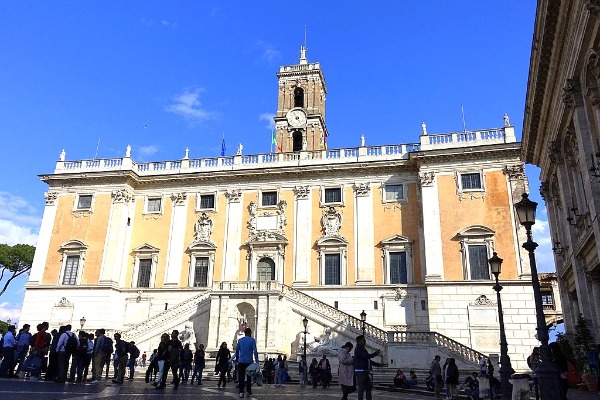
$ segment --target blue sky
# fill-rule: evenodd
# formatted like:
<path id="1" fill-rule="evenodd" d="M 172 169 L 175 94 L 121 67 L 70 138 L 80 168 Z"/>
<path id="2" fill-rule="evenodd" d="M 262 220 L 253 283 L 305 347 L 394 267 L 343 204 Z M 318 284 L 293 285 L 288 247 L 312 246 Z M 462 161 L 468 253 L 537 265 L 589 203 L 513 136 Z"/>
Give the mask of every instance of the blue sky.
<path id="1" fill-rule="evenodd" d="M 43 211 L 45 186 L 36 175 L 52 172 L 63 147 L 68 160 L 121 157 L 129 143 L 135 161 L 181 159 L 187 146 L 192 158 L 218 155 L 223 134 L 230 155 L 241 141 L 245 154 L 269 152 L 271 118 L 276 109 L 277 73 L 280 65 L 296 64 L 306 25 L 309 62 L 320 61 L 327 84 L 327 122 L 330 148 L 357 146 L 363 133 L 368 145 L 417 142 L 423 120 L 430 134 L 463 130 L 461 104 L 464 109 L 467 130 L 501 127 L 503 113 L 508 113 L 520 139 L 535 11 L 534 1 L 506 0 L 499 2 L 451 1 L 306 1 L 298 3 L 275 1 L 208 1 L 0 2 L 0 243 L 35 243 Z M 539 193 L 538 170 L 527 166 L 533 199 L 541 203 L 535 235 L 540 270 L 553 270 L 545 212 Z M 0 319 L 17 318 L 23 295 L 22 280 L 0 299 Z"/>

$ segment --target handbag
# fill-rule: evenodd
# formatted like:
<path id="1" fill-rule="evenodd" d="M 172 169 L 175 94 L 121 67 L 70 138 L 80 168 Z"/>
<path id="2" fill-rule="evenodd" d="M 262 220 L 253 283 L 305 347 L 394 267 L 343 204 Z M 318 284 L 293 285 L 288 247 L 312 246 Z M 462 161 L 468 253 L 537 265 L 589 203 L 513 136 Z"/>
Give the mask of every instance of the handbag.
<path id="1" fill-rule="evenodd" d="M 257 374 L 260 373 L 260 368 L 259 363 L 255 363 L 251 364 L 247 367 L 245 372 L 247 377 L 252 377 Z"/>

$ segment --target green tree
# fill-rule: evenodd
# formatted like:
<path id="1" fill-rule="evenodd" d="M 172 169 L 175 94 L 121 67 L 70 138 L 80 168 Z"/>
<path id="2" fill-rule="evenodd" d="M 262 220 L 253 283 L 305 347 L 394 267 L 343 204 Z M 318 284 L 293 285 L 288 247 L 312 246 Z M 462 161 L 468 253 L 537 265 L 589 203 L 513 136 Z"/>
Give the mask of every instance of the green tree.
<path id="1" fill-rule="evenodd" d="M 24 274 L 28 274 L 31 269 L 32 264 L 35 251 L 35 247 L 25 244 L 17 244 L 13 246 L 10 246 L 6 244 L 0 244 L 0 297 L 4 294 L 13 280 Z"/>
<path id="2" fill-rule="evenodd" d="M 595 344 L 595 340 L 590 330 L 587 325 L 587 322 L 583 315 L 584 314 L 579 314 L 575 327 L 574 340 L 574 359 L 576 367 L 580 372 L 589 372 L 588 357 L 588 352 L 594 348 Z"/>

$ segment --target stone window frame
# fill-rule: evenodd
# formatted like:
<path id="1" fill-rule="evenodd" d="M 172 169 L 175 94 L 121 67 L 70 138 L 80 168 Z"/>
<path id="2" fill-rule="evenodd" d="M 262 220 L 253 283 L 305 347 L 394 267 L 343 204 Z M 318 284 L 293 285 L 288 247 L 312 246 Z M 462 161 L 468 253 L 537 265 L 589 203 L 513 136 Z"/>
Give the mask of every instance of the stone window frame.
<path id="1" fill-rule="evenodd" d="M 258 193 L 258 208 L 265 209 L 276 209 L 281 197 L 280 190 L 279 188 L 266 188 L 264 189 L 260 189 Z M 262 198 L 263 193 L 273 193 L 271 192 L 275 192 L 277 197 L 274 205 L 263 205 L 263 196 Z"/>
<path id="2" fill-rule="evenodd" d="M 64 243 L 58 248 L 61 255 L 61 259 L 60 261 L 61 265 L 58 284 L 62 286 L 73 286 L 80 285 L 86 258 L 88 246 L 84 242 L 77 240 L 71 240 Z M 74 284 L 63 284 L 63 280 L 65 275 L 66 265 L 68 257 L 78 257 L 79 259 L 76 280 Z"/>
<path id="3" fill-rule="evenodd" d="M 193 288 L 203 288 L 200 286 L 194 286 L 196 259 L 199 258 L 208 258 L 207 284 L 206 289 L 211 288 L 213 283 L 214 267 L 215 261 L 216 247 L 217 246 L 210 242 L 196 241 L 185 250 L 189 257 L 188 262 L 188 279 L 187 286 Z"/>
<path id="4" fill-rule="evenodd" d="M 485 245 L 487 250 L 487 257 L 488 259 L 492 257 L 494 250 L 494 242 L 495 232 L 489 228 L 482 225 L 472 225 L 462 230 L 457 234 L 460 244 L 460 249 L 462 257 L 463 271 L 463 279 L 471 281 L 471 270 L 469 261 L 468 246 L 473 245 Z M 492 280 L 492 274 L 488 264 L 488 279 L 478 280 L 476 281 L 481 281 Z"/>
<path id="5" fill-rule="evenodd" d="M 77 212 L 93 212 L 93 210 L 95 202 L 95 197 L 94 193 L 84 192 L 80 193 L 77 193 L 76 199 L 75 199 L 72 211 Z M 89 196 L 91 197 L 90 206 L 89 208 L 79 208 L 79 204 L 81 196 Z"/>
<path id="6" fill-rule="evenodd" d="M 486 192 L 485 173 L 481 168 L 480 170 L 468 170 L 458 171 L 456 174 L 457 180 L 456 178 L 457 184 L 457 191 L 460 193 L 479 193 Z M 479 174 L 480 178 L 481 186 L 480 188 L 470 189 L 464 189 L 462 183 L 462 176 L 470 174 Z"/>
<path id="7" fill-rule="evenodd" d="M 343 184 L 338 185 L 324 185 L 320 186 L 320 207 L 323 208 L 333 206 L 340 206 L 345 207 L 345 193 Z M 329 203 L 325 201 L 325 195 L 326 189 L 340 189 L 340 202 L 331 202 Z"/>
<path id="8" fill-rule="evenodd" d="M 347 284 L 348 276 L 347 272 L 348 268 L 347 254 L 348 250 L 348 241 L 343 237 L 339 236 L 328 236 L 320 238 L 317 242 L 318 252 L 319 280 L 318 282 L 320 286 L 343 286 Z M 340 285 L 325 285 L 325 254 L 340 254 Z"/>
<path id="9" fill-rule="evenodd" d="M 146 195 L 144 198 L 144 209 L 143 214 L 154 215 L 161 215 L 164 213 L 165 205 L 165 196 L 161 194 L 152 194 L 150 195 Z M 160 199 L 161 203 L 160 211 L 149 211 L 148 208 L 149 202 L 150 200 L 154 200 L 156 199 Z"/>
<path id="10" fill-rule="evenodd" d="M 408 201 L 407 190 L 407 186 L 406 182 L 402 181 L 393 181 L 389 182 L 382 183 L 381 188 L 382 204 L 390 203 L 405 203 Z M 386 196 L 386 186 L 402 186 L 402 198 L 395 200 L 388 200 Z"/>
<path id="11" fill-rule="evenodd" d="M 393 252 L 402 252 L 406 253 L 407 284 L 414 283 L 414 272 L 412 252 L 413 241 L 406 237 L 401 235 L 395 235 L 384 239 L 380 242 L 381 250 L 383 276 L 384 278 L 384 284 L 391 285 L 406 285 L 399 283 L 391 284 L 391 271 L 389 263 L 390 262 L 390 258 L 389 254 Z"/>
<path id="12" fill-rule="evenodd" d="M 216 191 L 213 191 L 209 192 L 198 192 L 196 196 L 196 205 L 195 210 L 198 212 L 204 212 L 208 211 L 217 212 L 217 199 L 218 199 Z M 202 208 L 201 205 L 201 196 L 209 196 L 207 195 L 212 195 L 214 199 L 214 207 L 212 208 Z"/>
<path id="13" fill-rule="evenodd" d="M 144 259 L 151 259 L 151 271 L 148 288 L 152 288 L 156 287 L 156 276 L 157 266 L 159 258 L 160 249 L 159 249 L 146 243 L 133 249 L 134 259 L 134 263 L 133 267 L 132 276 L 131 287 L 136 288 L 138 287 L 139 269 L 140 260 Z"/>

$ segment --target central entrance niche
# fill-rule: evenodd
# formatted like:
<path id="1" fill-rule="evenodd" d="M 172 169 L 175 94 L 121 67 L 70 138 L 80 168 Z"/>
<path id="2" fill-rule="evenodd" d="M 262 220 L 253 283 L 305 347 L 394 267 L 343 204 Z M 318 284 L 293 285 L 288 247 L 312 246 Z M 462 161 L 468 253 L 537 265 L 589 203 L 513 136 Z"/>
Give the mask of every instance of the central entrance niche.
<path id="1" fill-rule="evenodd" d="M 275 280 L 275 262 L 270 258 L 264 258 L 260 259 L 257 266 L 257 280 L 262 281 L 270 281 Z"/>
<path id="2" fill-rule="evenodd" d="M 256 311 L 254 307 L 250 304 L 246 302 L 243 302 L 236 305 L 235 310 L 235 314 L 237 321 L 237 327 L 236 331 L 234 335 L 233 342 L 234 350 L 238 340 L 245 336 L 244 331 L 248 326 L 252 331 L 252 336 L 255 337 L 256 333 Z"/>

